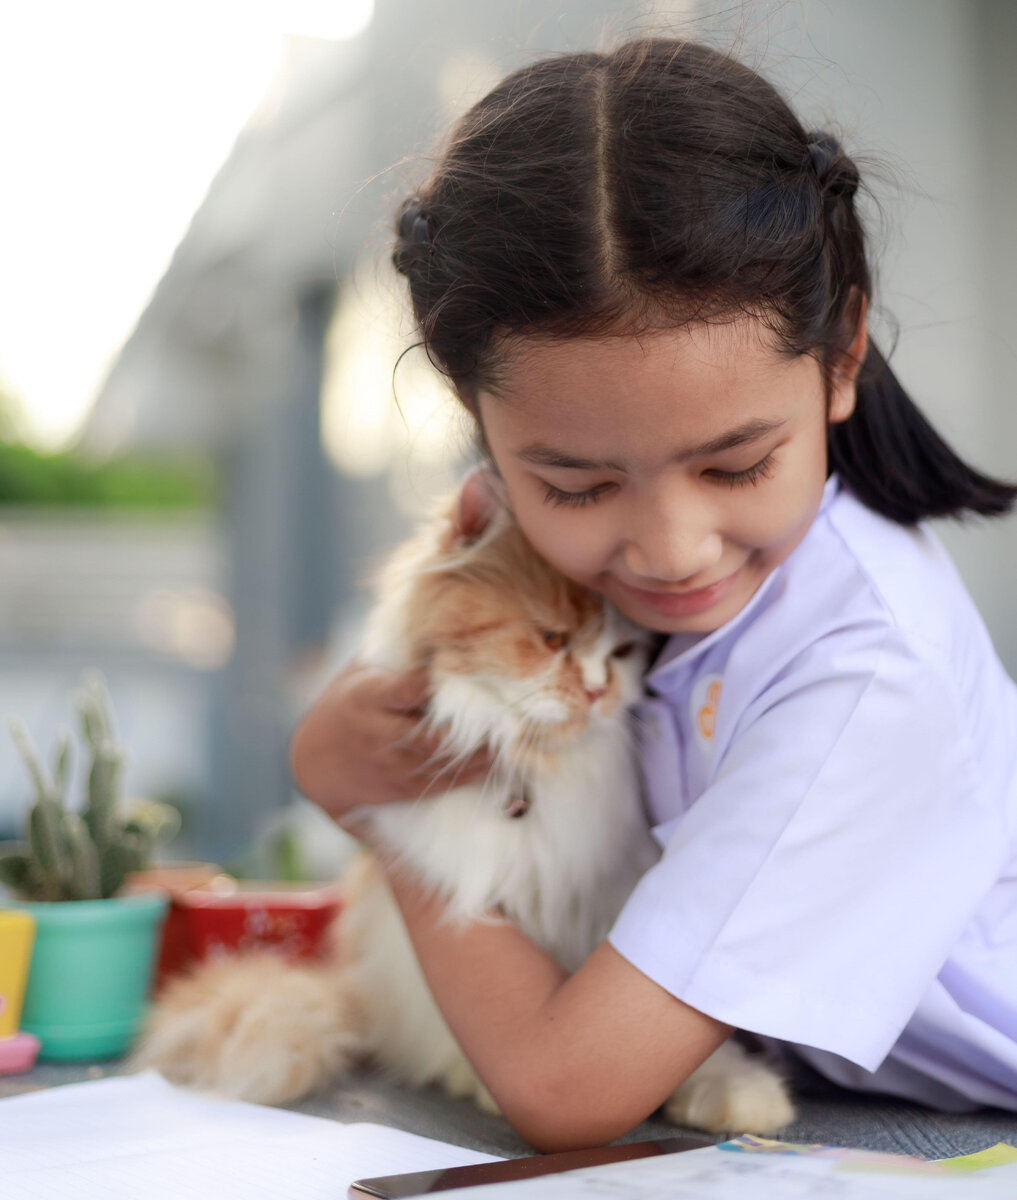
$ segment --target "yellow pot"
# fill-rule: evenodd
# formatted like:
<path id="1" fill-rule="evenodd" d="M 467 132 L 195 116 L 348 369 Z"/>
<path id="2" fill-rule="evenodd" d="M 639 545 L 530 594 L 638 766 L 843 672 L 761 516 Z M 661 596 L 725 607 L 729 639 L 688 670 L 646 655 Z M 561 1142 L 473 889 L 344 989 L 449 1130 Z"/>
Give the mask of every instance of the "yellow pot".
<path id="1" fill-rule="evenodd" d="M 0 1038 L 10 1038 L 17 1032 L 27 980 L 35 931 L 35 921 L 31 913 L 12 909 L 0 909 Z"/>

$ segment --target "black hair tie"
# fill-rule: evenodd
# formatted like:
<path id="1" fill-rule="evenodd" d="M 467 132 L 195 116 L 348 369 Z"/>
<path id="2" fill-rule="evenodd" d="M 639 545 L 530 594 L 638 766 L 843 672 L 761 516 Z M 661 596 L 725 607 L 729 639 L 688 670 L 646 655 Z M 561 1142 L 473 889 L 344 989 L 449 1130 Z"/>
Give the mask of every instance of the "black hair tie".
<path id="1" fill-rule="evenodd" d="M 415 195 L 406 198 L 400 206 L 396 228 L 398 238 L 392 252 L 392 262 L 398 272 L 413 281 L 414 274 L 422 264 L 430 261 L 432 241 L 431 224 L 422 210 L 421 202 Z"/>
<path id="2" fill-rule="evenodd" d="M 852 197 L 856 191 L 859 183 L 858 171 L 851 159 L 846 156 L 837 138 L 822 130 L 814 130 L 807 134 L 807 147 L 810 165 L 827 199 L 832 200 L 842 196 Z"/>
<path id="3" fill-rule="evenodd" d="M 418 214 L 413 219 L 411 229 L 411 236 L 412 240 L 424 246 L 430 246 L 432 239 L 430 225 L 427 217 L 422 214 Z"/>
<path id="4" fill-rule="evenodd" d="M 842 154 L 842 148 L 835 137 L 821 130 L 809 132 L 807 147 L 812 168 L 822 185 L 825 181 L 831 166 Z"/>

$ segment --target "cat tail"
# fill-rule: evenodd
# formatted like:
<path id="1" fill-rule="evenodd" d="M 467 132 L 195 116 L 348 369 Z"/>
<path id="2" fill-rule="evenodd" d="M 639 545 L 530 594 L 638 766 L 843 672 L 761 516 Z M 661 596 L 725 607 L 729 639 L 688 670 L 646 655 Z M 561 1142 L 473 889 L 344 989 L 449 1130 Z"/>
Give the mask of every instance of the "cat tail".
<path id="1" fill-rule="evenodd" d="M 156 1069 L 170 1081 L 235 1099 L 270 1104 L 294 1101 L 323 1086 L 350 1066 L 361 1053 L 363 1020 L 347 971 L 332 963 L 295 964 L 270 953 L 254 953 L 203 962 L 190 974 L 168 983 L 150 1010 L 128 1064 L 128 1070 Z"/>

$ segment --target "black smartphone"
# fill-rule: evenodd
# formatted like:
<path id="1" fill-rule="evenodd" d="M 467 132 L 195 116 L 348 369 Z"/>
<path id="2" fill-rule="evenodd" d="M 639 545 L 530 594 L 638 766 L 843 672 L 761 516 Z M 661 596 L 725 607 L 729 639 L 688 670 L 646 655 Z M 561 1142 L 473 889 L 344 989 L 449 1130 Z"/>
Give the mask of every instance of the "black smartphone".
<path id="1" fill-rule="evenodd" d="M 654 1140 L 565 1152 L 508 1159 L 497 1162 L 386 1176 L 355 1181 L 348 1190 L 349 1200 L 393 1200 L 447 1190 L 523 1179 L 651 1156 L 671 1154 L 716 1145 L 723 1139 L 695 1133 L 683 1133 Z"/>

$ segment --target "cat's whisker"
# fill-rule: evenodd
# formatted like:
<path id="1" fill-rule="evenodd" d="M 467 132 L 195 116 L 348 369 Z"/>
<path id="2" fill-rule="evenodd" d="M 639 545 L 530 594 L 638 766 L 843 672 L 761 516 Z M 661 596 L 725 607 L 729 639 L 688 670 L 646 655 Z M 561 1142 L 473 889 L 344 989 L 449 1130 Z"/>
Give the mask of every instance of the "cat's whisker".
<path id="1" fill-rule="evenodd" d="M 525 778 L 528 773 L 527 768 L 531 760 L 532 751 L 540 752 L 545 731 L 535 724 L 523 725 L 521 738 L 517 749 L 517 753 L 510 762 L 510 769 L 512 774 Z"/>
<path id="2" fill-rule="evenodd" d="M 434 782 L 434 778 L 428 780 L 422 789 L 412 800 L 412 804 L 415 805 L 430 798 Z M 438 795 L 443 795 L 445 792 L 439 792 Z"/>
<path id="3" fill-rule="evenodd" d="M 467 751 L 463 753 L 457 753 L 452 760 L 442 760 L 445 751 L 442 746 L 423 763 L 423 769 L 451 766 L 459 767 L 450 782 L 445 780 L 440 771 L 428 777 L 422 789 L 414 798 L 413 803 L 431 798 L 432 794 L 440 796 L 455 790 L 460 775 L 473 751 Z M 439 789 L 439 782 L 446 784 Z"/>
<path id="4" fill-rule="evenodd" d="M 425 724 L 422 731 L 429 735 L 440 735 L 442 739 L 434 751 L 425 761 L 423 767 L 428 768 L 442 766 L 454 766 L 465 762 L 481 748 L 481 743 L 458 747 L 452 737 L 452 729 L 446 726 L 444 722 L 431 722 Z M 418 729 L 422 728 L 419 724 Z"/>
<path id="5" fill-rule="evenodd" d="M 547 692 L 552 681 L 553 680 L 549 679 L 538 683 L 532 690 L 512 700 L 506 702 L 505 706 L 508 711 L 512 712 L 520 706 L 536 696 L 539 696 Z"/>
<path id="6" fill-rule="evenodd" d="M 621 731 L 626 745 L 631 749 L 639 745 L 640 735 L 652 734 L 654 726 L 650 719 L 642 715 L 635 706 L 631 706 L 628 711 L 628 720 L 622 724 Z"/>
<path id="7" fill-rule="evenodd" d="M 649 724 L 648 718 L 642 715 L 637 706 L 633 706 L 629 708 L 629 716 L 632 722 L 640 726 L 644 727 Z"/>
<path id="8" fill-rule="evenodd" d="M 414 798 L 414 803 L 431 798 L 432 794 L 439 797 L 456 790 L 459 778 L 465 766 L 465 762 L 459 764 L 459 768 L 449 781 L 444 775 L 432 775 L 428 780 L 422 791 Z M 438 788 L 440 782 L 442 786 Z"/>
<path id="9" fill-rule="evenodd" d="M 637 709 L 631 708 L 628 713 L 629 719 L 625 726 L 626 732 L 634 735 L 637 731 L 643 732 L 651 728 L 651 722 L 645 717 L 640 714 Z"/>
<path id="10" fill-rule="evenodd" d="M 488 802 L 488 794 L 493 785 L 492 776 L 488 775 L 483 778 L 480 782 L 477 797 L 478 808 L 484 808 Z"/>
<path id="11" fill-rule="evenodd" d="M 455 790 L 460 776 L 465 768 L 470 757 L 472 757 L 472 751 L 458 764 L 458 769 L 452 779 L 448 790 L 450 791 Z"/>

